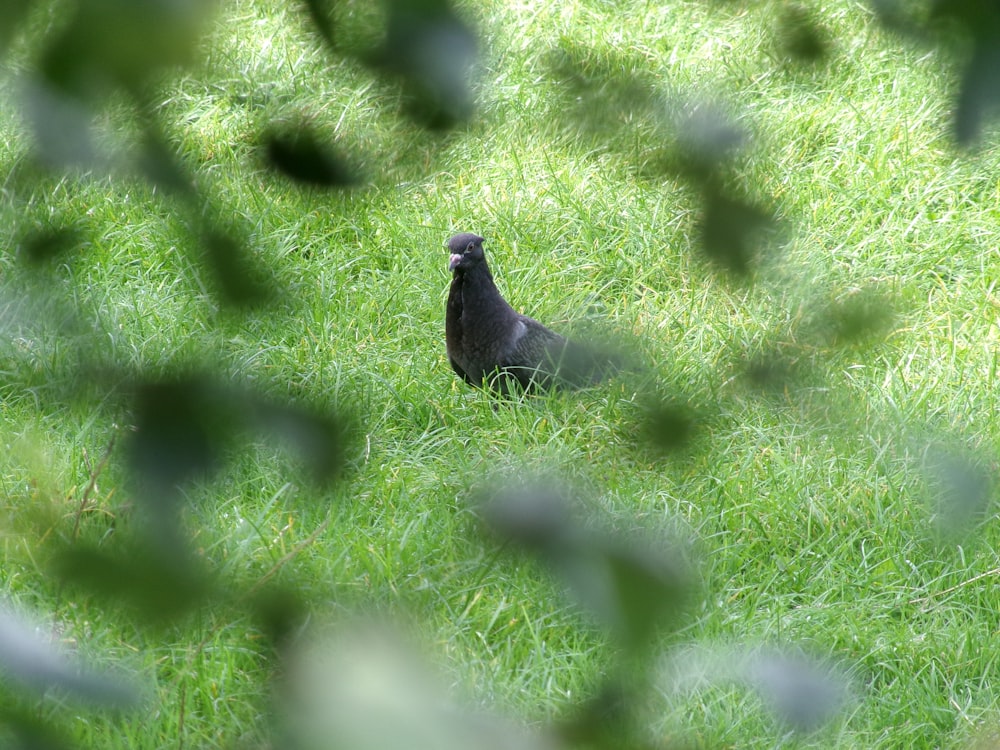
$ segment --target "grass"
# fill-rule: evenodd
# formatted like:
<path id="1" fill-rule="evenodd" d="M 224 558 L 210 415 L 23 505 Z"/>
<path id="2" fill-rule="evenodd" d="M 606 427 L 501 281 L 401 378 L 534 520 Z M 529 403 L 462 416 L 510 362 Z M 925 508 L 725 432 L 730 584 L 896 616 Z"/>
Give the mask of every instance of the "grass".
<path id="1" fill-rule="evenodd" d="M 567 715 L 615 665 L 614 641 L 531 559 L 497 554 L 479 535 L 466 501 L 494 471 L 549 472 L 580 488 L 597 514 L 622 531 L 673 529 L 690 536 L 702 589 L 688 620 L 662 643 L 654 685 L 634 707 L 652 741 L 715 747 L 961 748 L 996 734 L 996 525 L 992 507 L 974 534 L 939 539 L 924 453 L 943 449 L 993 468 L 997 447 L 996 148 L 959 154 L 946 138 L 952 90 L 942 53 L 890 37 L 857 2 L 824 2 L 815 13 L 833 41 L 832 58 L 808 68 L 786 62 L 775 39 L 776 4 L 639 3 L 465 4 L 485 47 L 478 114 L 468 126 L 450 134 L 427 133 L 396 114 L 397 92 L 352 62 L 325 54 L 288 6 L 263 1 L 231 3 L 205 42 L 203 64 L 164 81 L 158 106 L 174 143 L 217 214 L 230 217 L 284 293 L 271 308 L 238 314 L 221 307 L 180 204 L 139 181 L 33 173 L 26 133 L 8 99 L 0 112 L 0 156 L 4 177 L 3 317 L 0 589 L 83 660 L 136 673 L 151 694 L 148 711 L 122 715 L 94 712 L 55 699 L 20 698 L 34 716 L 59 724 L 83 747 L 276 747 L 273 648 L 257 619 L 221 600 L 166 625 L 150 626 L 128 608 L 60 587 L 49 572 L 53 545 L 74 538 L 106 546 L 132 525 L 123 451 L 130 418 L 116 390 L 74 378 L 82 363 L 110 363 L 156 375 L 195 363 L 281 398 L 359 414 L 344 480 L 325 490 L 301 480 L 292 460 L 261 437 L 238 449 L 222 473 L 186 489 L 185 520 L 199 561 L 232 590 L 294 588 L 316 624 L 376 613 L 412 625 L 446 683 L 474 705 L 530 727 Z M 445 239 L 460 229 L 483 233 L 498 283 L 514 305 L 562 330 L 594 320 L 616 325 L 654 366 L 660 392 L 696 415 L 695 441 L 675 455 L 660 456 L 641 439 L 643 397 L 628 378 L 577 394 L 553 394 L 505 405 L 455 379 L 444 355 Z M 751 284 L 722 275 L 697 255 L 700 195 L 673 171 L 662 98 L 691 93 L 723 99 L 752 139 L 726 166 L 726 183 L 775 210 L 780 248 Z M 856 699 L 817 733 L 786 734 L 753 691 L 733 680 L 682 683 L 671 660 L 691 648 L 695 662 L 762 646 L 796 648 L 837 661 L 851 675 Z M 336 137 L 369 178 L 365 188 L 334 193 L 295 186 L 264 168 L 257 137 L 273 119 L 300 117 Z M 39 269 L 28 269 L 16 251 L 26 231 L 39 227 L 72 228 L 80 250 Z M 851 309 L 870 322 L 867 300 L 894 313 L 866 340 L 840 336 Z M 360 4 L 344 4 L 344 28 L 368 28 Z M 744 375 L 748 361 L 760 365 L 758 381 Z M 108 466 L 95 470 L 114 435 Z"/>

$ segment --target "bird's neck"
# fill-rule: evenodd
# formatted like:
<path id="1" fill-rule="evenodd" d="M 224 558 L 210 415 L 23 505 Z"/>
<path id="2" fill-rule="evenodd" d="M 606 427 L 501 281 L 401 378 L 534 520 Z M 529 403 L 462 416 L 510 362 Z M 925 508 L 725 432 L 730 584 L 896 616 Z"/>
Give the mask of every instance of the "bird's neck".
<path id="1" fill-rule="evenodd" d="M 485 263 L 481 263 L 463 271 L 463 279 L 466 283 L 482 285 L 483 289 L 489 288 L 499 294 L 497 289 L 491 272 Z"/>
<path id="2" fill-rule="evenodd" d="M 483 264 L 464 271 L 462 277 L 463 292 L 475 290 L 474 294 L 463 293 L 463 303 L 464 313 L 471 316 L 488 318 L 505 317 L 516 314 L 504 299 L 497 288 L 489 268 Z"/>

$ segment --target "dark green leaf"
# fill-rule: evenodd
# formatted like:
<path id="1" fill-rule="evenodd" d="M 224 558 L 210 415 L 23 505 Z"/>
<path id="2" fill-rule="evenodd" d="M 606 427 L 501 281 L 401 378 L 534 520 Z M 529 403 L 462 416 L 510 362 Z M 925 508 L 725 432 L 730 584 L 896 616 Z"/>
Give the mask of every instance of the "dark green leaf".
<path id="1" fill-rule="evenodd" d="M 266 160 L 273 169 L 296 181 L 322 187 L 346 187 L 358 184 L 359 178 L 345 160 L 319 139 L 307 124 L 299 123 L 294 125 L 286 125 L 265 135 Z"/>
<path id="2" fill-rule="evenodd" d="M 122 86 L 136 93 L 150 76 L 166 67 L 187 64 L 192 60 L 210 5 L 198 0 L 82 0 L 75 5 L 75 12 L 59 34 L 54 35 L 46 50 L 40 67 L 46 81 L 54 88 L 82 100 L 104 96 L 111 87 Z"/>
<path id="3" fill-rule="evenodd" d="M 5 56 L 8 48 L 32 4 L 31 0 L 4 0 L 0 5 L 0 60 Z"/>
<path id="4" fill-rule="evenodd" d="M 657 401 L 646 405 L 642 428 L 643 436 L 658 450 L 669 452 L 681 450 L 690 445 L 697 432 L 697 420 L 694 411 L 686 404 L 675 401 Z"/>
<path id="5" fill-rule="evenodd" d="M 83 243 L 83 238 L 80 232 L 73 228 L 61 227 L 47 227 L 27 234 L 20 243 L 20 249 L 26 261 L 33 266 L 38 266 L 50 263 L 80 248 Z"/>
<path id="6" fill-rule="evenodd" d="M 229 392 L 204 375 L 184 375 L 173 379 L 143 382 L 135 387 L 133 415 L 135 430 L 128 443 L 128 458 L 130 467 L 140 486 L 150 488 L 158 494 L 172 495 L 178 486 L 214 470 L 219 466 L 222 457 L 243 425 L 239 411 Z"/>
<path id="7" fill-rule="evenodd" d="M 1000 69 L 1000 34 L 977 38 L 973 44 L 972 53 L 961 78 L 955 114 L 954 129 L 957 142 L 963 146 L 968 146 L 978 140 L 985 125 L 1000 112 L 1000 84 L 997 74 Z"/>
<path id="8" fill-rule="evenodd" d="M 669 548 L 654 549 L 636 539 L 620 536 L 595 534 L 558 559 L 557 563 L 581 604 L 593 613 L 620 638 L 624 647 L 633 652 L 649 646 L 652 634 L 680 620 L 688 603 L 692 585 L 689 573 Z"/>
<path id="9" fill-rule="evenodd" d="M 189 198 L 194 197 L 194 180 L 180 164 L 177 154 L 159 134 L 148 130 L 139 148 L 138 169 L 153 184 L 171 194 Z"/>
<path id="10" fill-rule="evenodd" d="M 930 493 L 935 530 L 946 541 L 960 541 L 985 519 L 994 503 L 996 486 L 996 467 L 991 468 L 967 452 L 935 444 L 928 446 L 923 457 L 923 468 Z"/>
<path id="11" fill-rule="evenodd" d="M 344 446 L 347 433 L 347 427 L 343 418 L 297 406 L 282 404 L 255 399 L 250 405 L 256 416 L 257 426 L 266 434 L 284 441 L 303 463 L 305 468 L 314 480 L 323 483 L 335 478 L 343 466 L 345 453 Z"/>
<path id="12" fill-rule="evenodd" d="M 448 0 L 386 0 L 387 25 L 384 42 L 369 60 L 375 67 L 398 77 L 403 81 L 408 110 L 412 116 L 430 128 L 447 130 L 468 119 L 473 111 L 472 79 L 477 59 L 477 40 L 471 29 L 456 13 Z"/>
<path id="13" fill-rule="evenodd" d="M 713 188 L 706 193 L 700 225 L 700 244 L 707 257 L 725 269 L 742 276 L 750 275 L 759 258 L 763 232 L 774 226 L 774 218 L 771 213 L 747 201 L 730 197 Z"/>
<path id="14" fill-rule="evenodd" d="M 160 623 L 171 620 L 203 603 L 209 592 L 209 584 L 181 554 L 168 556 L 162 555 L 156 545 L 133 548 L 123 555 L 115 556 L 98 549 L 82 545 L 62 549 L 53 559 L 53 572 L 58 580 L 98 596 L 122 603 L 152 623 Z"/>
<path id="15" fill-rule="evenodd" d="M 227 305 L 238 308 L 246 308 L 267 304 L 276 294 L 276 284 L 272 275 L 252 256 L 243 242 L 231 233 L 221 229 L 208 229 L 202 237 L 202 246 L 207 267 L 217 287 L 221 300 Z"/>
<path id="16" fill-rule="evenodd" d="M 830 44 L 827 31 L 820 26 L 809 9 L 797 3 L 789 3 L 783 8 L 779 17 L 778 38 L 781 50 L 788 56 L 797 61 L 808 63 L 818 62 L 828 55 Z"/>
<path id="17" fill-rule="evenodd" d="M 80 746 L 73 742 L 62 732 L 52 725 L 52 722 L 39 717 L 37 707 L 31 711 L 4 705 L 0 700 L 0 745 L 8 750 L 82 750 Z"/>
<path id="18" fill-rule="evenodd" d="M 845 296 L 835 301 L 823 312 L 821 323 L 826 337 L 835 345 L 845 345 L 880 337 L 888 330 L 894 318 L 893 304 L 885 298 L 875 293 L 863 290 Z"/>
<path id="19" fill-rule="evenodd" d="M 311 24 L 324 42 L 331 47 L 335 47 L 334 26 L 331 16 L 332 6 L 335 0 L 302 0 Z"/>

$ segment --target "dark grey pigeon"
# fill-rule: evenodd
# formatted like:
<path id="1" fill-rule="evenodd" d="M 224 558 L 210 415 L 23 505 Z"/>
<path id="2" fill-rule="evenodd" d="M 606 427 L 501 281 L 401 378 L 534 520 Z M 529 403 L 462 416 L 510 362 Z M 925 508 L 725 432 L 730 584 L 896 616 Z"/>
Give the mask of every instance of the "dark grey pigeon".
<path id="1" fill-rule="evenodd" d="M 616 369 L 613 358 L 586 345 L 568 340 L 535 320 L 514 310 L 499 293 L 487 264 L 483 246 L 484 238 L 471 233 L 462 233 L 451 238 L 448 244 L 450 255 L 449 268 L 453 273 L 446 313 L 446 343 L 450 363 L 455 372 L 471 385 L 480 387 L 486 384 L 506 394 L 517 386 L 526 390 L 555 386 L 584 387 L 597 383 Z"/>

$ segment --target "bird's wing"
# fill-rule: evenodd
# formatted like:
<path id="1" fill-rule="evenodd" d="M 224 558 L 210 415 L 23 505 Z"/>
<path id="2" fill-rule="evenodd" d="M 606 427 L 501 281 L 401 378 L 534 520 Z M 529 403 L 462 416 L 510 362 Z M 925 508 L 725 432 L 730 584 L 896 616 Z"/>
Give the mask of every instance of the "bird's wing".
<path id="1" fill-rule="evenodd" d="M 608 352 L 585 343 L 567 339 L 527 316 L 519 316 L 519 322 L 523 327 L 504 356 L 501 364 L 503 368 L 513 373 L 524 387 L 532 384 L 545 386 L 556 382 L 567 387 L 586 387 L 595 384 L 608 377 L 620 368 L 620 363 Z"/>
<path id="2" fill-rule="evenodd" d="M 558 365 L 559 352 L 567 343 L 566 339 L 533 319 L 519 314 L 516 320 L 516 329 L 511 337 L 507 346 L 501 354 L 498 363 L 501 369 L 514 375 L 523 387 L 527 387 L 533 383 L 547 382 L 554 375 Z"/>
<path id="3" fill-rule="evenodd" d="M 457 362 L 453 357 L 449 355 L 449 362 L 453 370 L 466 382 L 473 385 L 479 385 L 480 383 L 473 379 Z"/>

